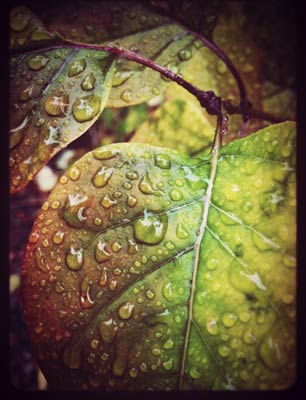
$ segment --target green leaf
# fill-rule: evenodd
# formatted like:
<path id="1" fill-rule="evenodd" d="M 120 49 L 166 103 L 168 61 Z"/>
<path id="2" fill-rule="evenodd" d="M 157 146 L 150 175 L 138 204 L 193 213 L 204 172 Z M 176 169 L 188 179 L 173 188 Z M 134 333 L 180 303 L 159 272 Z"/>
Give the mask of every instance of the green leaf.
<path id="1" fill-rule="evenodd" d="M 113 73 L 112 63 L 114 57 L 107 53 L 88 50 L 59 49 L 47 51 L 25 56 L 21 55 L 13 58 L 11 67 L 10 110 L 10 168 L 11 192 L 14 193 L 22 189 L 49 160 L 59 151 L 86 131 L 97 119 L 105 106 L 110 92 Z"/>
<path id="2" fill-rule="evenodd" d="M 171 150 L 140 144 L 115 144 L 99 148 L 81 158 L 64 174 L 37 216 L 27 247 L 22 276 L 25 318 L 29 328 L 32 344 L 43 372 L 52 388 L 88 389 L 158 389 L 283 389 L 293 385 L 295 378 L 295 185 L 294 161 L 295 124 L 288 122 L 268 127 L 244 139 L 236 141 L 207 157 L 194 159 Z"/>
<path id="3" fill-rule="evenodd" d="M 175 84 L 171 84 L 165 92 L 166 99 L 157 110 L 149 114 L 145 122 L 136 131 L 130 142 L 144 143 L 158 146 L 171 148 L 189 155 L 194 155 L 200 152 L 206 154 L 210 151 L 214 136 L 215 130 L 215 118 L 208 115 L 200 105 L 196 98 L 189 93 L 183 88 Z"/>
<path id="4" fill-rule="evenodd" d="M 92 43 L 104 45 L 113 44 L 138 53 L 177 73 L 181 72 L 197 49 L 194 45 L 195 38 L 187 34 L 187 30 L 173 22 L 167 17 L 160 15 L 144 4 L 131 1 L 119 1 L 115 3 L 111 1 L 101 2 L 80 2 L 72 6 L 68 3 L 62 5 L 60 9 L 54 8 L 50 10 L 46 7 L 39 13 L 47 29 L 51 32 L 57 32 L 64 38 L 84 43 Z M 162 92 L 168 82 L 161 78 L 158 72 L 131 61 L 120 59 L 116 61 L 116 71 L 114 77 L 112 90 L 108 102 L 107 107 L 125 107 L 141 103 L 155 97 Z"/>

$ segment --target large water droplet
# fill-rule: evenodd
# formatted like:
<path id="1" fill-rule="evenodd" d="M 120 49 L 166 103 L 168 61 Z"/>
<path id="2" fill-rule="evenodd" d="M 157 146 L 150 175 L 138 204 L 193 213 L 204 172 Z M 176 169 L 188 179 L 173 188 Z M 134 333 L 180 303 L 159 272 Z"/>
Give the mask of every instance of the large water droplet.
<path id="1" fill-rule="evenodd" d="M 188 237 L 189 235 L 188 231 L 185 228 L 182 223 L 179 222 L 177 225 L 176 230 L 176 234 L 179 239 L 184 239 Z"/>
<path id="2" fill-rule="evenodd" d="M 66 366 L 72 369 L 76 369 L 80 368 L 82 361 L 81 353 L 80 350 L 76 350 L 72 351 L 67 347 L 64 351 L 63 356 L 63 360 Z"/>
<path id="3" fill-rule="evenodd" d="M 173 301 L 174 295 L 173 287 L 171 282 L 166 282 L 168 283 L 164 284 L 162 291 L 164 297 L 169 301 Z"/>
<path id="4" fill-rule="evenodd" d="M 104 166 L 98 170 L 95 174 L 93 178 L 93 183 L 96 187 L 101 188 L 106 186 L 113 173 L 114 169 L 115 168 L 108 168 Z"/>
<path id="5" fill-rule="evenodd" d="M 12 17 L 10 20 L 10 27 L 13 31 L 18 32 L 20 32 L 24 30 L 28 27 L 30 18 L 30 16 L 20 12 Z"/>
<path id="6" fill-rule="evenodd" d="M 101 97 L 94 95 L 90 95 L 92 96 L 85 96 L 81 98 L 79 98 L 73 103 L 72 110 L 74 118 L 79 122 L 84 122 L 92 120 L 100 111 L 101 109 Z"/>
<path id="7" fill-rule="evenodd" d="M 115 338 L 116 335 L 118 330 L 118 326 L 117 326 L 115 321 L 112 320 L 114 319 L 108 319 L 110 320 L 102 321 L 99 324 L 99 333 L 105 344 L 106 343 L 107 344 L 112 343 Z"/>
<path id="8" fill-rule="evenodd" d="M 70 77 L 76 76 L 80 74 L 85 68 L 86 67 L 86 63 L 85 59 L 79 59 L 81 60 L 76 60 L 72 62 L 69 68 L 68 75 Z"/>
<path id="9" fill-rule="evenodd" d="M 118 151 L 114 150 L 105 149 L 104 147 L 101 147 L 96 149 L 92 152 L 94 157 L 99 160 L 108 160 L 114 158 L 118 153 Z"/>
<path id="10" fill-rule="evenodd" d="M 36 55 L 32 57 L 30 57 L 27 61 L 28 67 L 31 69 L 36 71 L 41 69 L 45 67 L 45 65 L 49 62 L 49 58 L 43 55 Z"/>
<path id="11" fill-rule="evenodd" d="M 132 302 L 127 302 L 120 306 L 120 307 L 118 311 L 118 314 L 120 318 L 126 320 L 131 318 L 134 308 L 134 304 L 130 303 Z"/>
<path id="12" fill-rule="evenodd" d="M 80 301 L 82 308 L 87 309 L 91 308 L 94 306 L 94 302 L 91 297 L 90 294 L 90 290 L 92 283 L 92 282 L 88 276 L 86 276 L 83 280 L 81 284 L 81 292 Z"/>
<path id="13" fill-rule="evenodd" d="M 99 241 L 95 247 L 95 257 L 98 262 L 101 263 L 108 261 L 111 257 L 111 253 L 109 251 L 106 247 L 106 243 L 105 243 L 100 240 Z"/>
<path id="14" fill-rule="evenodd" d="M 75 249 L 75 248 L 71 246 L 70 250 L 67 254 L 66 257 L 66 262 L 68 267 L 72 270 L 76 271 L 81 269 L 83 265 L 84 260 L 83 257 L 83 249 Z"/>
<path id="15" fill-rule="evenodd" d="M 168 219 L 167 215 L 157 216 L 159 215 L 145 215 L 144 217 L 139 219 L 134 222 L 134 230 L 136 239 L 142 242 L 147 244 L 154 245 L 160 243 L 164 238 L 167 231 L 168 223 Z"/>
<path id="16" fill-rule="evenodd" d="M 47 272 L 51 269 L 50 268 L 47 262 L 44 254 L 41 248 L 39 247 L 38 247 L 34 250 L 34 254 L 36 262 L 37 267 L 43 272 Z"/>
<path id="17" fill-rule="evenodd" d="M 95 78 L 93 74 L 91 72 L 91 74 L 85 77 L 81 84 L 81 88 L 86 91 L 89 91 L 93 89 L 94 88 L 96 79 Z"/>
<path id="18" fill-rule="evenodd" d="M 169 169 L 171 168 L 171 164 L 170 157 L 166 154 L 165 154 L 159 153 L 161 154 L 156 154 L 154 158 L 155 161 L 155 165 L 162 169 Z"/>
<path id="19" fill-rule="evenodd" d="M 267 333 L 262 342 L 259 348 L 259 353 L 262 360 L 266 366 L 272 370 L 278 370 L 285 366 L 288 363 L 289 357 L 288 351 L 286 347 L 286 343 L 288 342 L 288 333 L 286 325 L 282 321 L 276 325 Z"/>
<path id="20" fill-rule="evenodd" d="M 67 95 L 63 96 L 52 96 L 48 97 L 45 103 L 45 110 L 49 115 L 53 116 L 57 116 L 61 117 L 65 116 L 68 107 L 69 101 L 69 97 L 70 96 Z"/>

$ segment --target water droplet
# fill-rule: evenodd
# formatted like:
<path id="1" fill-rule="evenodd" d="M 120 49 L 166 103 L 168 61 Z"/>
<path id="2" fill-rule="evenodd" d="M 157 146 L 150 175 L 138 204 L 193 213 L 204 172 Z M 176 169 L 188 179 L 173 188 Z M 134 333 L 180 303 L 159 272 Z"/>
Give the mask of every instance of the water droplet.
<path id="1" fill-rule="evenodd" d="M 108 278 L 106 269 L 104 268 L 102 272 L 99 280 L 99 284 L 102 286 L 105 286 L 107 282 L 107 280 Z"/>
<path id="2" fill-rule="evenodd" d="M 87 309 L 89 309 L 93 307 L 94 306 L 94 302 L 91 298 L 90 294 L 90 290 L 92 283 L 92 282 L 88 276 L 84 276 L 86 277 L 82 280 L 81 286 L 80 301 L 82 308 Z"/>
<path id="3" fill-rule="evenodd" d="M 68 75 L 69 77 L 73 77 L 78 75 L 84 70 L 86 66 L 86 62 L 85 59 L 82 59 L 78 60 L 74 60 L 71 64 L 69 68 Z"/>
<path id="4" fill-rule="evenodd" d="M 100 336 L 104 342 L 104 343 L 109 344 L 113 342 L 117 333 L 118 329 L 118 327 L 116 323 L 113 319 L 110 319 L 105 321 L 101 321 L 98 326 Z"/>
<path id="5" fill-rule="evenodd" d="M 136 205 L 138 200 L 137 199 L 137 198 L 132 195 L 129 194 L 127 197 L 127 201 L 126 202 L 128 206 L 132 208 L 136 206 L 134 205 Z"/>
<path id="6" fill-rule="evenodd" d="M 32 97 L 33 93 L 33 85 L 29 85 L 28 87 L 23 90 L 22 91 L 19 96 L 19 99 L 22 101 L 26 101 L 30 99 Z"/>
<path id="7" fill-rule="evenodd" d="M 154 299 L 155 295 L 153 291 L 149 289 L 147 290 L 146 291 L 146 297 L 151 300 Z"/>
<path id="8" fill-rule="evenodd" d="M 170 158 L 167 154 L 162 154 L 162 153 L 154 155 L 155 165 L 162 169 L 170 169 L 171 167 L 171 163 Z"/>
<path id="9" fill-rule="evenodd" d="M 105 209 L 109 209 L 111 207 L 115 206 L 117 203 L 117 201 L 112 199 L 108 194 L 105 194 L 102 199 L 100 203 Z"/>
<path id="10" fill-rule="evenodd" d="M 59 294 L 59 293 L 63 293 L 65 290 L 65 289 L 61 282 L 57 281 L 55 285 L 55 289 L 54 287 L 55 292 Z M 61 318 L 63 318 L 60 315 L 58 316 Z M 65 315 L 66 317 L 67 312 Z"/>
<path id="11" fill-rule="evenodd" d="M 71 351 L 67 346 L 63 354 L 63 360 L 66 366 L 72 369 L 76 369 L 80 368 L 82 361 L 81 354 L 80 350 L 77 350 Z"/>
<path id="12" fill-rule="evenodd" d="M 172 283 L 170 282 L 166 282 L 168 283 L 165 283 L 162 290 L 163 296 L 164 296 L 166 300 L 171 301 L 169 302 L 173 301 L 174 296 Z"/>
<path id="13" fill-rule="evenodd" d="M 30 18 L 30 16 L 20 12 L 13 16 L 10 20 L 10 27 L 13 31 L 18 32 L 20 32 L 24 30 L 28 27 Z"/>
<path id="14" fill-rule="evenodd" d="M 296 258 L 293 256 L 286 254 L 283 257 L 282 262 L 283 260 L 284 265 L 288 267 L 289 268 L 295 268 L 296 266 Z"/>
<path id="15" fill-rule="evenodd" d="M 92 152 L 93 155 L 96 159 L 101 160 L 108 160 L 114 158 L 118 153 L 118 151 L 114 150 L 107 150 L 103 147 L 99 147 L 101 148 L 94 149 Z"/>
<path id="16" fill-rule="evenodd" d="M 92 96 L 85 96 L 81 98 L 78 98 L 74 103 L 72 107 L 72 110 L 74 118 L 79 122 L 84 122 L 92 120 L 96 115 L 98 115 L 101 109 L 101 97 L 94 95 L 90 95 Z"/>
<path id="17" fill-rule="evenodd" d="M 27 64 L 29 68 L 36 71 L 41 69 L 45 67 L 45 66 L 49 61 L 50 59 L 47 57 L 43 55 L 36 55 L 31 57 L 27 60 Z"/>
<path id="18" fill-rule="evenodd" d="M 165 343 L 164 341 L 163 348 L 166 349 L 172 349 L 174 347 L 174 343 L 172 339 L 168 339 Z"/>
<path id="19" fill-rule="evenodd" d="M 176 230 L 176 234 L 179 239 L 186 239 L 189 235 L 188 231 L 185 228 L 182 223 L 179 222 L 177 225 Z"/>
<path id="20" fill-rule="evenodd" d="M 121 243 L 119 241 L 115 241 L 114 243 L 113 241 L 111 248 L 112 246 L 112 250 L 116 253 L 120 251 L 122 247 Z"/>
<path id="21" fill-rule="evenodd" d="M 138 175 L 137 171 L 132 171 L 134 172 L 128 172 L 126 173 L 126 177 L 131 180 L 134 180 L 138 179 Z"/>
<path id="22" fill-rule="evenodd" d="M 121 95 L 121 99 L 128 103 L 131 102 L 133 97 L 132 96 L 132 91 L 129 89 L 127 89 L 123 91 Z"/>
<path id="23" fill-rule="evenodd" d="M 69 173 L 69 177 L 74 181 L 78 180 L 80 176 L 81 172 L 79 168 L 76 166 L 72 166 L 74 167 L 71 167 L 68 173 Z"/>
<path id="24" fill-rule="evenodd" d="M 66 175 L 62 175 L 59 180 L 60 183 L 62 184 L 66 184 L 68 181 L 68 177 Z"/>
<path id="25" fill-rule="evenodd" d="M 189 371 L 189 376 L 193 379 L 200 379 L 202 377 L 202 373 L 196 368 L 198 367 L 192 367 Z"/>
<path id="26" fill-rule="evenodd" d="M 192 56 L 192 54 L 190 50 L 188 49 L 183 49 L 178 52 L 178 56 L 181 61 L 185 61 L 189 60 Z"/>
<path id="27" fill-rule="evenodd" d="M 38 323 L 38 325 L 36 325 L 34 329 L 35 333 L 40 334 L 44 331 L 44 327 L 42 323 L 40 323 L 42 322 Z"/>
<path id="28" fill-rule="evenodd" d="M 123 375 L 126 368 L 126 364 L 127 362 L 125 353 L 118 353 L 116 358 L 113 364 L 112 369 L 113 374 L 119 377 Z"/>
<path id="29" fill-rule="evenodd" d="M 41 41 L 50 40 L 50 36 L 44 31 L 39 27 L 39 28 L 33 31 L 30 36 L 30 41 L 35 42 Z"/>
<path id="30" fill-rule="evenodd" d="M 221 357 L 225 358 L 229 356 L 231 351 L 229 347 L 223 344 L 218 347 L 218 352 Z"/>
<path id="31" fill-rule="evenodd" d="M 53 243 L 58 245 L 62 243 L 64 239 L 65 233 L 61 231 L 56 231 L 53 235 L 53 239 L 52 237 Z"/>
<path id="32" fill-rule="evenodd" d="M 139 188 L 142 193 L 147 194 L 152 194 L 156 196 L 162 196 L 164 192 L 154 189 L 153 184 L 147 172 L 141 179 L 139 183 Z"/>
<path id="33" fill-rule="evenodd" d="M 272 370 L 279 370 L 287 364 L 289 359 L 289 356 L 286 344 L 288 340 L 286 337 L 288 334 L 287 328 L 285 324 L 281 322 L 273 326 L 273 327 L 267 334 L 264 338 L 259 348 L 259 353 L 262 360 L 266 366 Z"/>
<path id="34" fill-rule="evenodd" d="M 158 216 L 156 215 L 145 215 L 144 217 L 139 219 L 134 222 L 134 226 L 135 236 L 137 240 L 144 243 L 152 245 L 160 243 L 164 238 L 167 231 L 168 223 L 168 219 L 167 215 Z"/>
<path id="35" fill-rule="evenodd" d="M 95 174 L 93 178 L 93 183 L 96 187 L 101 188 L 105 187 L 113 174 L 114 168 L 108 168 L 104 166 L 98 170 Z"/>
<path id="36" fill-rule="evenodd" d="M 178 201 L 182 199 L 183 197 L 183 195 L 181 191 L 177 189 L 172 189 L 174 190 L 171 190 L 170 194 L 170 198 L 174 201 Z"/>
<path id="37" fill-rule="evenodd" d="M 98 262 L 101 263 L 108 261 L 111 257 L 111 253 L 109 251 L 106 247 L 106 243 L 103 242 L 99 240 L 99 241 L 95 247 L 95 257 Z"/>
<path id="38" fill-rule="evenodd" d="M 248 344 L 252 344 L 256 342 L 256 338 L 251 328 L 249 328 L 249 330 L 248 328 L 244 334 L 243 338 L 244 342 Z"/>
<path id="39" fill-rule="evenodd" d="M 101 218 L 97 217 L 95 217 L 94 220 L 94 224 L 97 226 L 101 226 L 102 222 Z"/>
<path id="40" fill-rule="evenodd" d="M 172 242 L 168 241 L 165 245 L 168 250 L 172 250 L 175 249 L 175 246 Z"/>
<path id="41" fill-rule="evenodd" d="M 60 202 L 58 200 L 54 200 L 51 204 L 51 208 L 54 209 L 54 210 L 59 208 L 60 206 Z"/>
<path id="42" fill-rule="evenodd" d="M 219 329 L 217 323 L 217 319 L 215 318 L 213 318 L 208 321 L 207 320 L 206 327 L 207 331 L 212 335 L 217 335 L 219 333 Z"/>
<path id="43" fill-rule="evenodd" d="M 89 91 L 93 89 L 94 88 L 96 79 L 95 78 L 93 74 L 91 72 L 91 74 L 86 76 L 82 82 L 81 84 L 81 88 L 86 91 Z"/>
<path id="44" fill-rule="evenodd" d="M 83 257 L 83 249 L 75 249 L 75 248 L 71 246 L 70 251 L 67 253 L 66 258 L 66 262 L 68 267 L 72 270 L 77 271 L 81 269 L 83 265 L 84 260 Z"/>
<path id="45" fill-rule="evenodd" d="M 118 314 L 120 318 L 126 320 L 130 318 L 131 318 L 134 308 L 134 304 L 130 303 L 131 302 L 127 302 L 120 306 L 120 307 L 118 311 Z"/>
<path id="46" fill-rule="evenodd" d="M 239 313 L 239 319 L 243 322 L 247 323 L 248 322 L 250 318 L 250 314 L 248 312 L 244 311 L 243 311 Z"/>
<path id="47" fill-rule="evenodd" d="M 134 239 L 129 239 L 127 240 L 128 244 L 128 251 L 127 249 L 128 254 L 133 255 L 131 254 L 136 254 L 138 251 L 138 246 Z"/>
<path id="48" fill-rule="evenodd" d="M 227 327 L 231 327 L 234 326 L 238 318 L 234 313 L 227 313 L 223 315 L 222 320 L 223 324 Z"/>
<path id="49" fill-rule="evenodd" d="M 38 247 L 33 251 L 35 258 L 37 267 L 43 272 L 49 272 L 50 268 L 47 262 L 43 252 L 40 247 Z"/>

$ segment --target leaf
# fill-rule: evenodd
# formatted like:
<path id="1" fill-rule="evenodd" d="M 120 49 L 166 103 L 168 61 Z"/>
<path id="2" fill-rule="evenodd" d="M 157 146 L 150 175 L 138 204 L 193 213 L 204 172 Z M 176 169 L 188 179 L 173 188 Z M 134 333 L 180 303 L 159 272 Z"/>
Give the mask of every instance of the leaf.
<path id="1" fill-rule="evenodd" d="M 130 141 L 131 142 L 145 143 L 164 147 L 168 147 L 189 155 L 193 155 L 202 152 L 208 153 L 211 149 L 215 131 L 215 117 L 208 116 L 195 98 L 184 89 L 175 84 L 169 86 L 165 92 L 166 99 L 157 110 L 150 113 L 145 122 L 139 127 Z"/>
<path id="2" fill-rule="evenodd" d="M 30 48 L 34 48 L 51 43 L 55 40 L 51 33 L 46 30 L 43 24 L 28 8 L 22 6 L 18 6 L 20 7 L 13 8 L 10 13 L 10 48 L 13 50 L 17 50 L 21 49 L 24 50 Z"/>
<path id="3" fill-rule="evenodd" d="M 111 1 L 91 2 L 65 3 L 59 7 L 45 8 L 37 11 L 44 22 L 48 31 L 57 32 L 65 38 L 79 42 L 105 45 L 110 43 L 138 53 L 177 73 L 188 63 L 196 49 L 193 45 L 195 38 L 187 33 L 186 29 L 173 22 L 167 17 L 160 15 L 144 4 L 133 1 L 119 1 L 115 3 Z M 167 83 L 158 72 L 131 61 L 120 59 L 116 63 L 116 70 L 113 82 L 113 86 L 107 106 L 112 107 L 124 107 L 141 103 L 150 99 L 162 92 Z"/>
<path id="4" fill-rule="evenodd" d="M 82 50 L 62 49 L 60 50 L 52 50 L 26 56 L 22 55 L 13 58 L 11 70 L 10 107 L 10 170 L 11 194 L 21 190 L 50 159 L 59 151 L 82 134 L 94 123 L 101 113 L 107 101 L 109 95 L 113 73 L 112 63 L 113 59 L 112 55 L 102 52 Z"/>
<path id="5" fill-rule="evenodd" d="M 295 378 L 295 184 L 294 161 L 295 124 L 288 122 L 269 127 L 222 148 L 218 156 L 194 159 L 170 150 L 139 144 L 115 144 L 99 148 L 81 158 L 64 174 L 37 216 L 27 247 L 22 275 L 24 308 L 33 348 L 51 388 L 90 389 L 159 389 L 283 389 L 293 385 Z"/>

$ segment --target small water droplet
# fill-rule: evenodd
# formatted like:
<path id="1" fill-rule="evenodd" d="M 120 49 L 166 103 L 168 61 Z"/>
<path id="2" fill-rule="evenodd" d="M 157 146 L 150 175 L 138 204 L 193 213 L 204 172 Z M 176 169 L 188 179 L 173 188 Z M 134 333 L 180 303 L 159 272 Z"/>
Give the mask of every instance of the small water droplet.
<path id="1" fill-rule="evenodd" d="M 135 180 L 138 179 L 138 174 L 135 170 L 134 172 L 128 172 L 126 173 L 126 177 L 131 180 Z"/>
<path id="2" fill-rule="evenodd" d="M 192 54 L 190 50 L 188 49 L 183 49 L 178 52 L 178 57 L 181 61 L 185 61 L 189 60 L 192 56 Z"/>
<path id="3" fill-rule="evenodd" d="M 238 318 L 235 313 L 227 313 L 223 315 L 222 320 L 223 324 L 227 327 L 231 327 L 234 326 Z"/>
<path id="4" fill-rule="evenodd" d="M 99 280 L 99 284 L 102 286 L 105 286 L 107 282 L 108 278 L 106 269 L 104 268 L 102 272 Z"/>
<path id="5" fill-rule="evenodd" d="M 170 193 L 170 198 L 174 201 L 178 201 L 182 199 L 183 197 L 183 195 L 181 191 L 177 189 L 172 189 Z"/>
<path id="6" fill-rule="evenodd" d="M 152 245 L 160 243 L 164 238 L 167 231 L 168 223 L 168 219 L 167 215 L 158 216 L 156 215 L 145 215 L 144 217 L 139 219 L 134 222 L 134 230 L 136 239 L 144 243 Z"/>
<path id="7" fill-rule="evenodd" d="M 84 78 L 84 79 L 81 84 L 81 88 L 86 91 L 89 91 L 93 89 L 94 88 L 96 79 L 95 78 L 93 74 L 92 73 L 88 75 Z"/>
<path id="8" fill-rule="evenodd" d="M 137 198 L 132 195 L 129 194 L 127 197 L 127 201 L 126 202 L 128 206 L 132 208 L 136 206 L 134 205 L 136 205 L 138 200 L 137 199 Z"/>
<path id="9" fill-rule="evenodd" d="M 108 261 L 111 257 L 111 253 L 110 252 L 107 248 L 105 243 L 100 240 L 99 241 L 95 247 L 95 257 L 98 262 L 101 263 Z"/>
<path id="10" fill-rule="evenodd" d="M 217 319 L 215 318 L 211 318 L 211 319 L 207 321 L 206 326 L 207 331 L 212 335 L 217 335 L 219 332 L 218 324 L 217 323 Z"/>
<path id="11" fill-rule="evenodd" d="M 105 194 L 102 199 L 100 203 L 101 203 L 101 204 L 105 209 L 109 209 L 111 207 L 115 206 L 117 203 L 117 201 L 112 199 L 108 194 Z"/>
<path id="12" fill-rule="evenodd" d="M 291 268 L 295 268 L 296 266 L 296 258 L 293 256 L 287 254 L 286 253 L 283 257 L 282 261 L 286 267 Z"/>
<path id="13" fill-rule="evenodd" d="M 199 371 L 197 367 L 192 367 L 189 371 L 189 376 L 193 379 L 200 379 L 202 377 L 202 373 Z"/>
<path id="14" fill-rule="evenodd" d="M 166 300 L 171 301 L 169 302 L 173 301 L 174 296 L 173 287 L 171 282 L 166 282 L 168 283 L 165 283 L 162 290 L 163 296 L 164 296 Z"/>
<path id="15" fill-rule="evenodd" d="M 40 321 L 35 327 L 34 329 L 35 333 L 40 334 L 44 331 L 44 327 L 42 323 Z"/>
<path id="16" fill-rule="evenodd" d="M 134 239 L 129 239 L 127 240 L 128 244 L 128 251 L 127 249 L 128 254 L 133 255 L 131 254 L 136 254 L 138 251 L 138 246 Z"/>
<path id="17" fill-rule="evenodd" d="M 115 291 L 117 286 L 117 280 L 113 279 L 112 278 L 109 282 L 109 288 L 111 291 Z"/>
<path id="18" fill-rule="evenodd" d="M 86 63 L 85 59 L 82 59 L 78 60 L 74 60 L 71 64 L 69 68 L 68 75 L 69 77 L 73 77 L 79 75 L 83 70 L 84 72 L 85 66 L 86 68 Z"/>
<path id="19" fill-rule="evenodd" d="M 273 327 L 266 335 L 262 341 L 259 348 L 259 353 L 262 360 L 266 366 L 272 370 L 279 370 L 285 366 L 288 362 L 289 356 L 286 344 L 288 340 L 286 337 L 286 333 L 288 336 L 288 331 L 286 325 L 282 322 L 281 322 L 273 326 Z"/>
<path id="20" fill-rule="evenodd" d="M 56 231 L 53 235 L 53 239 L 52 237 L 53 243 L 58 245 L 62 243 L 64 239 L 65 235 L 65 233 L 61 231 Z"/>
<path id="21" fill-rule="evenodd" d="M 151 300 L 154 299 L 155 295 L 153 291 L 151 289 L 147 289 L 149 290 L 146 290 L 146 297 Z"/>
<path id="22" fill-rule="evenodd" d="M 189 235 L 188 231 L 185 228 L 182 223 L 179 222 L 177 225 L 176 230 L 176 234 L 179 239 L 186 239 Z"/>
<path id="23" fill-rule="evenodd" d="M 164 341 L 163 348 L 166 349 L 172 349 L 174 347 L 174 343 L 172 339 L 168 339 L 165 343 Z"/>
<path id="24" fill-rule="evenodd" d="M 133 97 L 132 96 L 132 91 L 129 89 L 124 90 L 121 94 L 121 99 L 128 103 L 131 102 Z"/>
<path id="25" fill-rule="evenodd" d="M 248 344 L 252 344 L 256 342 L 256 338 L 251 328 L 249 328 L 249 330 L 248 328 L 244 334 L 243 338 L 244 342 Z"/>
<path id="26" fill-rule="evenodd" d="M 114 243 L 113 241 L 111 248 L 112 246 L 112 250 L 116 253 L 120 251 L 122 247 L 122 245 L 119 241 L 115 241 Z"/>
<path id="27" fill-rule="evenodd" d="M 74 167 L 71 167 L 68 173 L 69 173 L 69 177 L 74 181 L 78 180 L 81 174 L 81 170 L 76 166 L 72 166 Z"/>
<path id="28" fill-rule="evenodd" d="M 118 314 L 120 318 L 125 320 L 130 319 L 133 313 L 134 308 L 134 304 L 130 302 L 127 302 L 120 306 L 120 307 L 118 311 Z"/>
<path id="29" fill-rule="evenodd" d="M 111 318 L 111 319 L 105 321 L 101 321 L 98 326 L 100 336 L 104 342 L 104 343 L 109 344 L 113 342 L 117 333 L 118 329 L 118 327 L 115 321 Z"/>
<path id="30" fill-rule="evenodd" d="M 69 268 L 70 269 L 76 271 L 80 270 L 82 268 L 84 260 L 83 257 L 83 249 L 75 249 L 75 248 L 71 246 L 70 251 L 67 253 L 66 258 L 66 263 Z"/>
<path id="31" fill-rule="evenodd" d="M 94 224 L 97 226 L 101 226 L 102 222 L 101 218 L 97 217 L 95 217 L 94 220 Z"/>
<path id="32" fill-rule="evenodd" d="M 218 347 L 218 352 L 221 357 L 225 358 L 229 356 L 231 351 L 231 349 L 227 346 L 223 344 Z"/>
<path id="33" fill-rule="evenodd" d="M 98 170 L 95 174 L 93 178 L 93 184 L 98 188 L 102 188 L 106 186 L 112 175 L 114 170 L 114 168 L 108 168 L 104 166 Z"/>

